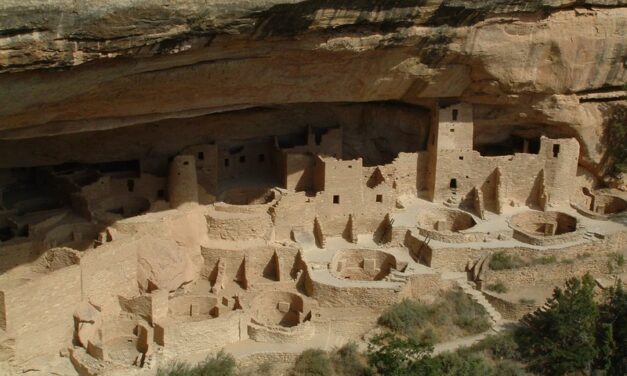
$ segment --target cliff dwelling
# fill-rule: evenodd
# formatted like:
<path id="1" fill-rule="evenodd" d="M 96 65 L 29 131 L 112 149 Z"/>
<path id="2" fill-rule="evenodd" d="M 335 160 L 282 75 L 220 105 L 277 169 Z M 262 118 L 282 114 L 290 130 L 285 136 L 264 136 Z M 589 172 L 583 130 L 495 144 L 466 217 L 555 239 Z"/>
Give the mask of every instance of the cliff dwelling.
<path id="1" fill-rule="evenodd" d="M 196 361 L 223 349 L 243 364 L 293 361 L 297 350 L 335 347 L 353 341 L 362 344 L 377 328 L 377 318 L 388 307 L 408 299 L 432 303 L 445 291 L 458 288 L 486 310 L 492 332 L 540 307 L 553 288 L 567 278 L 591 273 L 601 285 L 627 278 L 626 270 L 608 267 L 608 254 L 627 255 L 627 195 L 622 178 L 608 179 L 607 116 L 625 105 L 625 66 L 598 67 L 598 78 L 560 65 L 569 75 L 542 66 L 548 58 L 543 46 L 531 46 L 529 54 L 546 57 L 521 68 L 512 57 L 501 55 L 502 43 L 531 29 L 526 23 L 541 22 L 552 31 L 575 10 L 558 8 L 549 15 L 523 10 L 477 10 L 486 19 L 518 16 L 512 26 L 496 26 L 470 17 L 459 24 L 432 9 L 446 5 L 405 5 L 400 13 L 380 8 L 382 22 L 364 8 L 358 21 L 349 6 L 335 19 L 315 3 L 259 5 L 260 9 L 210 9 L 211 23 L 187 25 L 186 34 L 173 34 L 176 27 L 136 25 L 145 36 L 120 35 L 116 17 L 88 29 L 86 19 L 74 34 L 18 19 L 19 3 L 11 1 L 0 7 L 0 376 L 32 371 L 37 375 L 155 375 L 159 367 L 174 360 Z M 627 22 L 625 7 L 589 9 L 576 43 L 595 45 L 584 36 L 597 26 Z M 499 253 L 521 260 L 518 268 L 490 269 L 489 261 Z M 485 286 L 506 280 L 510 293 L 496 293 Z M 538 71 L 537 77 L 519 76 L 526 69 Z M 45 12 L 47 8 L 25 9 L 24 13 Z M 523 39 L 551 39 L 534 34 Z M 475 45 L 464 39 L 472 31 Z M 277 18 L 294 29 L 287 32 Z M 576 67 L 597 65 L 587 60 Z"/>

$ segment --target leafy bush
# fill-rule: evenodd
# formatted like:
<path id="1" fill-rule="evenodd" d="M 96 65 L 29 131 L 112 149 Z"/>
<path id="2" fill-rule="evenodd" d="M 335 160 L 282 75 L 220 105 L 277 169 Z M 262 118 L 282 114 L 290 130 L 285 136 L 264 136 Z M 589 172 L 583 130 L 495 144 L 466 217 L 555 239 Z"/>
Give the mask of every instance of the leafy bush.
<path id="1" fill-rule="evenodd" d="M 368 360 L 370 365 L 377 371 L 379 375 L 399 376 L 422 375 L 436 375 L 432 373 L 426 372 L 430 365 L 431 355 L 433 351 L 433 345 L 429 343 L 423 342 L 411 337 L 407 338 L 402 338 L 390 332 L 374 337 L 368 345 Z"/>
<path id="2" fill-rule="evenodd" d="M 333 374 L 333 370 L 328 355 L 325 351 L 317 349 L 309 349 L 302 352 L 297 359 L 291 373 L 292 376 L 328 376 Z"/>
<path id="3" fill-rule="evenodd" d="M 625 259 L 623 254 L 615 252 L 612 252 L 608 254 L 609 261 L 608 259 L 608 266 L 609 272 L 613 274 L 616 273 L 621 272 L 625 263 Z"/>
<path id="4" fill-rule="evenodd" d="M 486 287 L 487 290 L 499 293 L 506 293 L 508 290 L 507 286 L 502 282 L 503 281 L 498 280 L 495 283 L 489 284 Z"/>
<path id="5" fill-rule="evenodd" d="M 502 361 L 497 363 L 494 369 L 494 376 L 525 376 L 529 375 L 521 366 L 517 364 L 510 361 Z"/>
<path id="6" fill-rule="evenodd" d="M 487 313 L 483 307 L 475 302 L 466 294 L 460 289 L 455 289 L 447 292 L 445 296 L 446 301 L 452 304 L 453 310 L 454 310 L 453 323 L 464 330 L 468 333 L 473 334 L 480 333 L 489 329 L 491 327 L 487 317 Z"/>
<path id="7" fill-rule="evenodd" d="M 379 324 L 397 332 L 405 332 L 407 333 L 413 330 L 417 327 L 419 328 L 427 321 L 432 314 L 430 308 L 420 302 L 406 299 L 399 303 L 391 306 L 379 317 Z"/>
<path id="8" fill-rule="evenodd" d="M 405 300 L 388 308 L 379 319 L 379 324 L 405 336 L 413 336 L 423 341 L 435 342 L 441 333 L 456 327 L 462 330 L 464 334 L 476 334 L 489 329 L 490 325 L 485 309 L 474 301 L 460 289 L 455 289 L 447 292 L 432 305 L 426 305 L 417 301 Z"/>
<path id="9" fill-rule="evenodd" d="M 525 261 L 518 256 L 513 256 L 504 252 L 505 251 L 501 251 L 494 254 L 491 258 L 488 265 L 489 268 L 496 271 L 500 270 L 504 270 L 520 268 L 528 265 Z"/>
<path id="10" fill-rule="evenodd" d="M 506 332 L 488 336 L 472 346 L 470 349 L 474 351 L 483 351 L 488 353 L 492 358 L 501 360 L 505 359 L 514 360 L 520 360 L 520 354 L 518 346 L 512 333 Z"/>
<path id="11" fill-rule="evenodd" d="M 192 371 L 193 367 L 189 364 L 185 362 L 175 361 L 171 363 L 164 367 L 160 367 L 157 371 L 157 376 L 193 376 L 197 374 Z"/>
<path id="12" fill-rule="evenodd" d="M 334 371 L 336 376 L 365 376 L 370 375 L 371 371 L 361 353 L 359 352 L 357 344 L 353 342 L 350 342 L 345 345 L 335 350 L 330 356 Z"/>
<path id="13" fill-rule="evenodd" d="M 445 375 L 468 376 L 477 376 L 496 375 L 491 367 L 484 358 L 477 354 L 465 351 L 460 351 L 458 352 L 441 354 L 433 358 L 433 367 L 435 371 L 434 375 Z"/>
<path id="14" fill-rule="evenodd" d="M 548 256 L 542 256 L 538 258 L 534 258 L 531 263 L 533 265 L 545 265 L 555 263 L 557 260 L 555 256 L 554 255 L 550 255 Z"/>
<path id="15" fill-rule="evenodd" d="M 273 375 L 274 367 L 272 362 L 267 361 L 265 362 L 260 364 L 257 369 L 257 374 L 263 376 L 271 376 Z"/>
<path id="16" fill-rule="evenodd" d="M 220 351 L 220 352 L 213 356 L 208 357 L 202 362 L 194 366 L 184 362 L 176 361 L 163 368 L 159 368 L 157 371 L 157 376 L 236 376 L 236 362 L 232 355 Z"/>

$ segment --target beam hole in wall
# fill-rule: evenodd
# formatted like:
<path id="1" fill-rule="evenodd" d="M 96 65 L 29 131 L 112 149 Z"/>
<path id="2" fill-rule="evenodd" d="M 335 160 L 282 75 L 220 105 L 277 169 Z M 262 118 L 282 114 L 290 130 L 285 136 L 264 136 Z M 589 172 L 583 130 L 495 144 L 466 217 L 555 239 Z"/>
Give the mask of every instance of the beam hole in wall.
<path id="1" fill-rule="evenodd" d="M 189 165 L 189 161 L 184 161 L 183 164 L 184 165 L 186 166 Z"/>
<path id="2" fill-rule="evenodd" d="M 338 195 L 333 195 L 333 204 L 339 204 L 340 202 L 340 196 Z"/>
<path id="3" fill-rule="evenodd" d="M 459 156 L 459 160 L 464 160 L 464 157 L 463 156 Z"/>

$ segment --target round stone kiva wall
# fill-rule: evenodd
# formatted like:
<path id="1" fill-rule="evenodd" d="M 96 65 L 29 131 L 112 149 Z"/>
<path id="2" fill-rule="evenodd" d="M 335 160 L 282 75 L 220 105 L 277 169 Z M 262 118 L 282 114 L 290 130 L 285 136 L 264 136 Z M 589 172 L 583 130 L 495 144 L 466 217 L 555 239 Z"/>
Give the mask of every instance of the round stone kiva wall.
<path id="1" fill-rule="evenodd" d="M 434 209 L 419 214 L 418 227 L 427 230 L 432 230 L 442 232 L 457 232 L 469 229 L 476 225 L 474 218 L 469 214 L 460 210 L 446 209 Z"/>
<path id="2" fill-rule="evenodd" d="M 268 326 L 293 327 L 299 325 L 304 319 L 304 302 L 302 297 L 297 294 L 288 292 L 277 291 L 275 292 L 266 292 L 256 297 L 252 304 L 252 319 L 256 322 Z"/>
<path id="3" fill-rule="evenodd" d="M 530 235 L 539 236 L 552 236 L 561 235 L 577 231 L 577 219 L 574 217 L 565 213 L 552 211 L 547 212 L 533 211 L 527 211 L 513 216 L 510 221 L 511 226 L 514 230 L 518 230 Z"/>
<path id="4" fill-rule="evenodd" d="M 367 281 L 374 281 L 381 280 L 387 276 L 393 268 L 396 268 L 396 258 L 392 255 L 378 250 L 360 249 L 350 249 L 338 251 L 334 257 L 331 264 L 331 274 L 340 279 L 345 279 Z"/>

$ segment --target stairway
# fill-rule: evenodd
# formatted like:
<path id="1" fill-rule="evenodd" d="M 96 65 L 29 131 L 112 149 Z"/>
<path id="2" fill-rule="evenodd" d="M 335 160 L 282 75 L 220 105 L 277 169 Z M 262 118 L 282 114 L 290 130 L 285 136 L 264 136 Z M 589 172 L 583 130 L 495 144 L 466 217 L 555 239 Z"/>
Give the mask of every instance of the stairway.
<path id="1" fill-rule="evenodd" d="M 604 238 L 604 236 L 596 233 L 592 231 L 587 231 L 583 234 L 583 238 L 587 240 L 594 241 L 596 241 Z"/>
<path id="2" fill-rule="evenodd" d="M 502 322 L 502 317 L 500 313 L 490 304 L 481 291 L 477 290 L 470 286 L 467 282 L 462 283 L 458 282 L 459 287 L 473 300 L 484 308 L 488 314 L 492 322 L 492 327 L 497 326 Z"/>
<path id="3" fill-rule="evenodd" d="M 474 301 L 485 309 L 492 323 L 492 328 L 497 331 L 503 319 L 500 313 L 490 304 L 481 291 L 477 290 L 468 283 L 466 273 L 462 272 L 446 272 L 442 274 L 442 279 L 452 280 L 465 293 Z"/>

